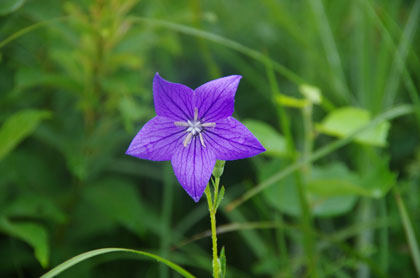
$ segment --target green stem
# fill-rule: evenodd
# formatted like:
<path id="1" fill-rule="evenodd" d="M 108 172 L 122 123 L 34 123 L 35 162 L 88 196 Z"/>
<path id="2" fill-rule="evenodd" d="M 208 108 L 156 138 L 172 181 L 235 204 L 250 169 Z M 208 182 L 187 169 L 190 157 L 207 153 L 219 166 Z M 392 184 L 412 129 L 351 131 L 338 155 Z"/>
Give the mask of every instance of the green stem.
<path id="1" fill-rule="evenodd" d="M 307 162 L 304 167 L 304 173 L 305 181 L 306 183 L 307 179 L 310 175 L 311 162 L 309 160 L 310 157 L 312 152 L 313 142 L 313 134 L 312 113 L 312 104 L 309 104 L 303 108 L 302 111 L 303 116 L 304 132 L 304 139 L 303 159 Z"/>
<path id="2" fill-rule="evenodd" d="M 384 225 L 380 230 L 380 266 L 383 273 L 386 274 L 388 273 L 389 265 L 389 237 L 388 226 Z M 380 206 L 380 212 L 381 216 L 380 219 L 387 219 L 388 215 L 387 208 L 387 203 L 386 198 L 382 198 L 384 199 L 379 200 Z"/>
<path id="3" fill-rule="evenodd" d="M 416 238 L 414 229 L 409 216 L 404 202 L 399 193 L 397 188 L 394 186 L 393 192 L 398 206 L 399 212 L 401 219 L 406 235 L 408 244 L 411 254 L 412 259 L 417 273 L 418 277 L 420 277 L 420 252 L 418 243 Z"/>
<path id="4" fill-rule="evenodd" d="M 302 109 L 304 129 L 304 137 L 303 160 L 307 162 L 302 166 L 302 175 L 297 180 L 297 186 L 302 216 L 302 226 L 304 234 L 304 240 L 303 240 L 308 269 L 307 271 L 308 277 L 317 277 L 316 260 L 313 238 L 312 217 L 310 206 L 307 198 L 306 183 L 310 176 L 311 161 L 308 159 L 311 155 L 313 142 L 312 109 L 312 103 Z"/>
<path id="5" fill-rule="evenodd" d="M 214 201 L 215 202 L 216 202 L 218 193 L 216 189 L 218 189 L 218 182 L 219 178 L 216 178 L 215 186 L 214 199 L 212 200 L 209 184 L 206 188 L 205 191 L 209 208 L 211 225 L 212 248 L 213 260 L 213 277 L 215 278 L 219 278 L 220 268 L 219 260 L 218 257 L 217 242 L 216 221 L 216 209 Z"/>

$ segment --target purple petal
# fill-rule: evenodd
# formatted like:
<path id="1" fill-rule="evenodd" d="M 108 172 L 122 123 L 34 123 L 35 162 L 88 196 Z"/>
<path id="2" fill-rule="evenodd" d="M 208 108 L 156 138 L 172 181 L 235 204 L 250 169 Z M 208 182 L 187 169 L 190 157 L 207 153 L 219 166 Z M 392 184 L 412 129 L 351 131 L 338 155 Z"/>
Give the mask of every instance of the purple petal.
<path id="1" fill-rule="evenodd" d="M 239 82 L 242 77 L 238 75 L 233 75 L 214 80 L 206 83 L 196 89 L 195 94 L 194 107 L 198 108 L 199 115 L 199 119 L 205 119 L 206 122 L 211 122 L 231 116 L 234 110 L 234 98 Z"/>
<path id="2" fill-rule="evenodd" d="M 213 150 L 218 160 L 233 160 L 251 157 L 265 151 L 265 149 L 253 134 L 241 123 L 232 117 L 228 117 L 228 118 L 217 121 L 214 128 L 207 129 L 204 133 L 204 140 L 207 146 Z"/>
<path id="3" fill-rule="evenodd" d="M 157 116 L 146 123 L 141 130 L 140 130 L 132 141 L 126 153 L 127 154 L 138 158 L 156 161 L 161 161 L 170 160 L 175 151 L 178 146 L 182 146 L 182 142 L 185 137 L 185 128 L 174 125 L 174 120 L 165 117 Z"/>
<path id="4" fill-rule="evenodd" d="M 158 73 L 156 73 L 153 83 L 154 101 L 156 113 L 158 116 L 162 116 L 176 120 L 181 120 L 185 121 L 193 118 L 194 113 L 193 100 L 194 91 L 185 85 L 169 82 L 160 77 Z"/>
<path id="5" fill-rule="evenodd" d="M 195 202 L 198 202 L 204 192 L 205 189 L 209 180 L 216 161 L 215 156 L 211 149 L 202 147 L 199 139 L 196 135 L 186 148 L 182 144 L 176 151 L 172 159 L 172 163 L 175 174 L 178 180 L 187 193 L 193 198 Z"/>

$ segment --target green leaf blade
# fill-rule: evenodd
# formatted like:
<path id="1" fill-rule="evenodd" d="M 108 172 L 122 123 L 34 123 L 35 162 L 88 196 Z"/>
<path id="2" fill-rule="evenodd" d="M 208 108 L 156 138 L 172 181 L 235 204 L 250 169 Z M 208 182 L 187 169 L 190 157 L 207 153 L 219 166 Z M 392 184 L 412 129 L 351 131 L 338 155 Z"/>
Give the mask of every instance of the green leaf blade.
<path id="1" fill-rule="evenodd" d="M 4 232 L 10 236 L 18 238 L 32 246 L 34 250 L 35 257 L 40 263 L 43 268 L 47 267 L 49 263 L 49 249 L 48 236 L 47 232 L 44 227 L 36 223 L 28 222 L 23 222 L 17 223 L 9 221 L 7 218 L 3 217 L 4 218 L 0 218 L 0 231 Z"/>
<path id="2" fill-rule="evenodd" d="M 285 157 L 288 153 L 286 145 L 286 141 L 284 137 L 277 132 L 274 128 L 267 124 L 263 122 L 254 120 L 246 120 L 242 123 L 254 134 L 266 149 L 265 154 L 269 156 L 280 157 Z"/>
<path id="3" fill-rule="evenodd" d="M 103 249 L 98 249 L 86 252 L 76 256 L 72 258 L 57 266 L 42 276 L 40 278 L 50 278 L 55 277 L 59 274 L 73 266 L 90 258 L 100 255 L 113 252 L 120 252 L 133 253 L 139 255 L 145 256 L 149 258 L 153 259 L 166 265 L 186 278 L 195 278 L 195 276 L 190 273 L 186 270 L 174 263 L 159 256 L 147 252 L 130 249 L 120 248 L 101 248 Z"/>
<path id="4" fill-rule="evenodd" d="M 6 121 L 2 126 L 0 130 L 0 160 L 2 159 L 9 153 L 24 139 L 28 136 L 35 130 L 42 120 L 52 117 L 50 111 L 40 110 L 23 110 L 9 117 Z"/>
<path id="5" fill-rule="evenodd" d="M 328 114 L 321 123 L 317 125 L 317 130 L 322 133 L 340 138 L 344 138 L 348 136 L 371 121 L 371 116 L 368 111 L 360 108 L 352 107 L 344 107 L 335 110 Z M 359 143 L 381 147 L 386 146 L 386 140 L 390 126 L 389 121 L 385 121 L 372 128 L 359 133 L 354 137 L 354 141 Z"/>

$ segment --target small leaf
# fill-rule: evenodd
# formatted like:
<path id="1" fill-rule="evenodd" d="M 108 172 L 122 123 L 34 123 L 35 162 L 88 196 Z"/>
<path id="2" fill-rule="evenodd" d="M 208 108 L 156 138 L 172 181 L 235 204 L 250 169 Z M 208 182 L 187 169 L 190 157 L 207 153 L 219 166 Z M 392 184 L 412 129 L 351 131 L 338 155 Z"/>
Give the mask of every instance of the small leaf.
<path id="1" fill-rule="evenodd" d="M 51 117 L 51 113 L 47 111 L 41 110 L 25 110 L 17 113 L 8 118 L 1 128 L 0 131 L 0 160 L 2 159 L 18 145 L 22 140 L 33 132 L 42 120 Z"/>
<path id="2" fill-rule="evenodd" d="M 343 107 L 335 110 L 328 114 L 321 123 L 317 125 L 317 130 L 322 133 L 341 138 L 346 137 L 370 122 L 371 116 L 368 111 L 360 108 L 352 107 Z M 386 139 L 391 124 L 387 121 L 378 125 L 371 129 L 366 130 L 355 136 L 355 141 L 361 143 L 376 146 L 380 146 L 382 147 L 386 145 Z"/>
<path id="3" fill-rule="evenodd" d="M 269 125 L 263 122 L 254 120 L 246 120 L 243 122 L 247 128 L 254 134 L 266 149 L 266 152 L 262 153 L 264 154 L 277 157 L 285 157 L 288 153 L 286 146 L 286 142 L 283 136 L 279 134 L 276 130 Z"/>
<path id="4" fill-rule="evenodd" d="M 215 210 L 217 210 L 224 196 L 225 190 L 224 186 L 222 186 L 217 198 L 216 203 Z"/>
<path id="5" fill-rule="evenodd" d="M 299 86 L 299 90 L 306 99 L 310 102 L 314 104 L 320 104 L 322 100 L 322 97 L 320 89 L 317 87 L 306 84 L 304 84 Z"/>
<path id="6" fill-rule="evenodd" d="M 17 223 L 9 221 L 7 218 L 3 217 L 0 220 L 0 231 L 4 232 L 10 236 L 18 238 L 24 241 L 33 247 L 35 256 L 40 263 L 44 268 L 48 266 L 49 260 L 49 250 L 48 237 L 47 232 L 44 227 L 38 224 L 30 222 L 21 222 Z"/>
<path id="7" fill-rule="evenodd" d="M 17 10 L 24 4 L 25 0 L 1 0 L 0 5 L 0 16 L 9 14 L 10 13 L 14 12 Z"/>
<path id="8" fill-rule="evenodd" d="M 378 156 L 365 176 L 363 176 L 361 182 L 363 187 L 369 192 L 371 197 L 377 198 L 381 198 L 385 196 L 389 191 L 392 187 L 396 185 L 397 178 L 397 174 L 390 171 L 389 166 L 389 158 L 384 158 Z"/>
<path id="9" fill-rule="evenodd" d="M 278 104 L 283 106 L 297 108 L 301 108 L 305 107 L 311 103 L 306 99 L 300 99 L 296 98 L 281 94 L 280 94 L 275 97 L 275 100 Z"/>
<path id="10" fill-rule="evenodd" d="M 225 278 L 226 276 L 226 261 L 225 250 L 224 245 L 221 250 L 219 258 L 221 274 L 221 278 Z"/>

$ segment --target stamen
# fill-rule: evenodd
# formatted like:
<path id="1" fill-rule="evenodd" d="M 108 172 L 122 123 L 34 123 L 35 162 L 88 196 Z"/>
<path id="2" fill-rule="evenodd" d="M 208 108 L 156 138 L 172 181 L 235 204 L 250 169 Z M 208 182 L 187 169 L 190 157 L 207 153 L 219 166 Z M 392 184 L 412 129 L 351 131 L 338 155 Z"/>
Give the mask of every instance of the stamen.
<path id="1" fill-rule="evenodd" d="M 194 119 L 190 120 L 185 121 L 187 122 L 182 121 L 178 121 L 174 122 L 175 126 L 179 126 L 186 127 L 185 132 L 188 133 L 185 138 L 183 142 L 184 148 L 185 146 L 186 148 L 193 138 L 194 137 L 198 135 L 199 137 L 200 142 L 203 147 L 206 147 L 202 133 L 206 127 L 215 127 L 217 123 L 202 123 L 204 120 L 204 118 L 199 121 L 198 118 L 198 109 L 194 107 Z"/>
<path id="2" fill-rule="evenodd" d="M 198 119 L 198 109 L 196 108 L 194 108 L 194 121 L 196 122 Z"/>
<path id="3" fill-rule="evenodd" d="M 181 121 L 178 121 L 174 122 L 175 126 L 180 126 L 187 127 L 191 126 L 186 122 Z"/>
<path id="4" fill-rule="evenodd" d="M 188 134 L 183 142 L 184 147 L 188 147 L 186 146 L 191 142 L 193 135 L 192 133 L 188 133 Z"/>
<path id="5" fill-rule="evenodd" d="M 203 127 L 215 127 L 216 125 L 216 123 L 215 123 L 209 122 L 211 123 L 204 123 L 200 125 Z"/>
<path id="6" fill-rule="evenodd" d="M 205 148 L 207 146 L 205 146 L 203 137 L 202 133 L 199 133 L 199 135 L 200 141 L 203 147 Z"/>

